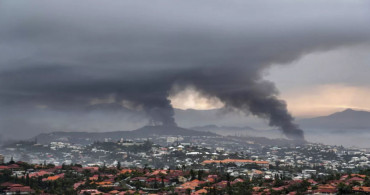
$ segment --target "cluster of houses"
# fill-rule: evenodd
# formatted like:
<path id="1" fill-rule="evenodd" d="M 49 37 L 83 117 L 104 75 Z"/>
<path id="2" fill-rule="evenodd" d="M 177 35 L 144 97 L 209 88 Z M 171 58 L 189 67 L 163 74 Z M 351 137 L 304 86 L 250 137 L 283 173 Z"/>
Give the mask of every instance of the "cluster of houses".
<path id="1" fill-rule="evenodd" d="M 232 163 L 236 165 L 237 166 L 241 166 L 246 165 L 255 164 L 261 167 L 269 169 L 269 162 L 267 161 L 257 161 L 246 159 L 225 159 L 223 160 L 206 160 L 202 162 L 202 165 L 211 164 L 219 164 L 217 165 L 224 164 L 228 164 Z"/>
<path id="2" fill-rule="evenodd" d="M 361 174 L 342 174 L 340 177 L 323 182 L 311 178 L 301 179 L 292 178 L 283 180 L 277 185 L 281 172 L 274 170 L 268 170 L 266 164 L 270 164 L 266 161 L 257 161 L 246 159 L 225 159 L 221 160 L 206 160 L 201 163 L 205 166 L 212 165 L 219 167 L 222 165 L 237 165 L 232 167 L 227 166 L 226 172 L 212 172 L 206 168 L 202 169 L 172 169 L 130 168 L 108 167 L 83 167 L 79 165 L 71 166 L 67 168 L 62 166 L 30 165 L 23 162 L 16 162 L 0 166 L 0 180 L 4 182 L 0 184 L 0 194 L 34 194 L 35 190 L 21 182 L 25 177 L 32 179 L 36 179 L 40 182 L 47 183 L 51 183 L 68 179 L 67 173 L 80 176 L 81 180 L 75 182 L 71 187 L 79 194 L 162 194 L 162 195 L 175 193 L 180 194 L 200 195 L 209 193 L 213 190 L 217 190 L 221 192 L 227 193 L 225 190 L 246 182 L 252 185 L 251 193 L 260 195 L 274 192 L 294 194 L 297 192 L 292 191 L 292 186 L 298 186 L 307 183 L 306 194 L 336 194 L 341 190 L 341 186 L 350 186 L 352 193 L 370 193 L 369 179 L 369 175 Z M 239 167 L 252 164 L 259 166 L 261 168 L 248 170 L 246 175 L 233 176 L 230 173 Z M 4 177 L 5 171 L 11 171 L 12 177 L 8 181 L 4 181 Z M 304 170 L 304 174 L 317 174 L 312 170 Z M 38 193 L 48 194 L 48 189 L 42 189 Z"/>
<path id="3" fill-rule="evenodd" d="M 115 149 L 100 147 L 99 144 L 81 145 L 60 141 L 42 145 L 37 143 L 27 145 L 23 143 L 12 146 L 7 146 L 3 150 L 7 157 L 13 156 L 17 159 L 36 164 L 46 162 L 58 165 L 76 163 L 87 166 L 96 165 L 100 166 L 104 164 L 113 165 L 119 161 L 128 167 L 132 166 L 139 167 L 147 164 L 152 165 L 151 161 L 162 161 L 157 165 L 153 164 L 154 168 L 159 168 L 167 166 L 171 167 L 182 165 L 191 166 L 202 163 L 204 160 L 215 159 L 226 159 L 230 158 L 245 159 L 251 159 L 255 161 L 260 161 L 263 165 L 267 167 L 271 165 L 283 167 L 295 167 L 314 168 L 319 166 L 331 171 L 345 171 L 349 169 L 354 169 L 370 167 L 370 152 L 362 149 L 350 149 L 339 146 L 331 146 L 320 144 L 308 144 L 299 146 L 289 145 L 280 146 L 272 145 L 263 145 L 252 142 L 240 142 L 240 140 L 222 138 L 206 139 L 208 140 L 194 138 L 186 140 L 188 142 L 182 142 L 185 138 L 180 136 L 176 137 L 167 137 L 167 145 L 152 144 L 147 150 L 134 151 L 129 148 L 135 148 L 142 147 L 144 143 L 143 139 L 137 140 L 130 140 L 122 139 L 116 142 L 107 141 L 105 145 L 114 145 Z M 249 162 L 235 162 L 236 164 Z M 0 154 L 0 163 L 2 158 Z"/>
<path id="4" fill-rule="evenodd" d="M 228 187 L 249 181 L 261 180 L 263 185 L 253 185 L 253 194 L 266 194 L 276 191 L 284 192 L 296 185 L 301 185 L 303 181 L 311 183 L 306 193 L 337 193 L 341 185 L 351 186 L 352 192 L 369 193 L 369 189 L 367 185 L 368 175 L 348 175 L 347 173 L 370 168 L 370 151 L 362 149 L 350 149 L 339 146 L 329 146 L 321 144 L 309 144 L 298 146 L 279 146 L 261 145 L 249 142 L 235 144 L 231 139 L 226 141 L 193 139 L 182 142 L 184 138 L 174 137 L 168 140 L 172 143 L 166 146 L 152 143 L 148 145 L 144 140 L 128 140 L 122 139 L 117 142 L 110 141 L 88 145 L 80 145 L 59 141 L 44 145 L 36 143 L 30 145 L 18 144 L 1 151 L 6 155 L 0 155 L 0 172 L 10 171 L 13 178 L 20 178 L 24 177 L 37 178 L 42 182 L 53 182 L 68 179 L 62 165 L 79 164 L 83 167 L 73 166 L 73 174 L 81 175 L 87 172 L 91 173 L 86 180 L 75 182 L 72 189 L 81 194 L 97 194 L 101 193 L 120 194 L 131 194 L 135 193 L 144 194 L 165 194 L 164 187 L 173 193 L 184 194 L 204 194 L 213 189 L 222 190 Z M 1 186 L 1 192 L 9 194 L 21 192 L 25 194 L 32 194 L 35 190 L 24 184 L 8 181 Z M 324 177 L 333 172 L 341 174 L 341 178 L 329 181 L 324 184 L 314 179 L 318 177 Z M 29 158 L 32 168 L 25 169 L 22 162 L 4 164 L 13 156 L 17 159 Z M 272 185 L 276 177 L 281 177 L 283 175 L 289 179 L 279 186 Z M 102 172 L 100 167 L 109 167 L 117 171 L 110 173 Z M 205 173 L 200 177 L 191 175 L 190 170 Z M 230 181 L 224 178 L 225 173 L 231 177 Z M 87 183 L 91 184 L 95 188 L 86 188 Z M 115 169 L 119 166 L 129 168 L 121 169 Z M 56 165 L 44 168 L 49 164 Z M 125 174 L 124 178 L 118 177 Z M 112 189 L 107 191 L 101 189 Z"/>
<path id="5" fill-rule="evenodd" d="M 9 182 L 5 182 L 0 185 L 0 186 L 3 192 L 3 194 L 10 195 L 27 194 L 34 194 L 35 192 L 35 190 L 31 189 L 30 186 L 25 186 L 21 184 L 17 184 Z"/>
<path id="6" fill-rule="evenodd" d="M 319 144 L 308 144 L 303 146 L 287 147 L 270 147 L 266 150 L 264 154 L 259 154 L 259 157 L 261 157 L 273 164 L 280 166 L 309 167 L 313 168 L 317 167 L 321 167 L 327 170 L 334 171 L 342 171 L 365 168 L 370 167 L 370 152 L 366 149 L 350 149 L 338 146 L 331 146 Z"/>

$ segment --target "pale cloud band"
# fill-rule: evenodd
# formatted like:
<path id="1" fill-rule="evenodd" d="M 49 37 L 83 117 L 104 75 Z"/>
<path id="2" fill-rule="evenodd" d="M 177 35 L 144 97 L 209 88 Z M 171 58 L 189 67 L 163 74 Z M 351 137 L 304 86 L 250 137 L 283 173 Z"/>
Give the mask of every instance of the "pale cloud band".
<path id="1" fill-rule="evenodd" d="M 323 85 L 312 87 L 302 88 L 301 90 L 288 92 L 281 95 L 282 99 L 286 100 L 288 106 L 288 110 L 290 110 L 294 116 L 301 117 L 312 117 L 331 114 L 331 113 L 340 111 L 349 108 L 360 110 L 366 110 L 370 111 L 370 87 L 365 87 L 351 86 L 336 84 L 331 85 Z M 217 98 L 204 96 L 199 92 L 192 88 L 189 88 L 169 97 L 174 108 L 183 109 L 207 110 L 223 108 L 224 104 Z"/>
<path id="2" fill-rule="evenodd" d="M 216 97 L 208 97 L 203 94 L 195 89 L 195 88 L 190 86 L 171 95 L 169 98 L 171 101 L 172 106 L 175 108 L 186 110 L 186 109 L 205 110 L 216 109 L 224 107 L 224 104 Z"/>
<path id="3" fill-rule="evenodd" d="M 336 112 L 349 108 L 360 110 L 366 110 L 370 111 L 370 88 L 368 87 L 349 86 L 336 84 L 338 85 L 324 85 L 311 88 L 304 88 L 298 91 L 292 91 L 281 96 L 288 102 L 288 108 L 295 116 L 306 117 L 311 117 L 330 114 Z"/>

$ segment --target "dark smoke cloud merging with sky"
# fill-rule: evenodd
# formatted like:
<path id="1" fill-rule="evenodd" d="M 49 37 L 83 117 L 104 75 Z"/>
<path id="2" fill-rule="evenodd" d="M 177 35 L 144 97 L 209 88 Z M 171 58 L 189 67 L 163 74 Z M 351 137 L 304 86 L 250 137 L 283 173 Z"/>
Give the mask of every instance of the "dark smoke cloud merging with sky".
<path id="1" fill-rule="evenodd" d="M 206 96 L 219 98 L 227 107 L 256 115 L 269 120 L 270 125 L 281 128 L 285 135 L 290 138 L 303 138 L 303 132 L 293 122 L 293 117 L 288 113 L 285 103 L 277 98 L 278 93 L 273 83 L 263 80 L 264 71 L 272 65 L 289 63 L 308 53 L 322 51 L 344 46 L 368 42 L 370 38 L 368 2 L 364 1 L 325 1 L 321 2 L 271 1 L 246 2 L 242 1 L 160 1 L 153 2 L 137 1 L 46 1 L 18 2 L 9 0 L 0 2 L 0 82 L 1 132 L 9 132 L 9 123 L 14 123 L 13 119 L 23 113 L 53 112 L 83 115 L 94 109 L 100 111 L 117 109 L 124 112 L 128 110 L 136 117 L 145 113 L 153 124 L 176 125 L 173 116 L 174 112 L 168 97 L 175 84 L 179 90 L 191 85 Z M 29 121 L 26 114 L 18 120 Z M 39 119 L 32 118 L 33 123 Z M 294 83 L 294 75 L 290 76 Z"/>

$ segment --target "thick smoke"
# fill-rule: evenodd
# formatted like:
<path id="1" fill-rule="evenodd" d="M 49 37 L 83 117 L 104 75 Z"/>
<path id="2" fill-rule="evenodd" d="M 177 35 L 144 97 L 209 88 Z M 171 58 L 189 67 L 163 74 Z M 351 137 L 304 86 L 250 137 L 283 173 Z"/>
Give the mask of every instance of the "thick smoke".
<path id="1" fill-rule="evenodd" d="M 332 49 L 337 47 L 367 42 L 369 38 L 367 3 L 331 2 L 316 3 L 277 2 L 207 1 L 159 1 L 153 4 L 141 1 L 59 1 L 46 1 L 18 2 L 10 1 L 2 1 L 0 8 L 0 95 L 1 116 L 4 122 L 22 112 L 30 113 L 42 109 L 50 112 L 83 113 L 103 105 L 111 110 L 115 109 L 146 114 L 153 125 L 175 125 L 174 112 L 168 97 L 174 85 L 184 87 L 193 86 L 206 96 L 217 97 L 228 107 L 268 119 L 271 126 L 279 127 L 288 138 L 303 139 L 303 132 L 295 125 L 284 101 L 278 99 L 278 92 L 273 83 L 263 79 L 264 72 L 272 65 L 289 63 L 308 53 Z M 3 124 L 2 131 L 9 132 Z M 291 75 L 292 83 L 295 75 Z"/>

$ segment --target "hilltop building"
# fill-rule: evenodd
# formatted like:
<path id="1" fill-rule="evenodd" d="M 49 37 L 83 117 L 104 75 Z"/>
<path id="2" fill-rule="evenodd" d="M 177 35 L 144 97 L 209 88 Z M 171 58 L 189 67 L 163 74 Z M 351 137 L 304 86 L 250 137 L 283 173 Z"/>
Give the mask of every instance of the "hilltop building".
<path id="1" fill-rule="evenodd" d="M 237 166 L 241 166 L 249 164 L 256 164 L 260 166 L 265 168 L 269 168 L 269 162 L 265 161 L 256 161 L 245 159 L 227 159 L 223 160 L 206 160 L 202 162 L 203 165 L 208 164 L 214 164 L 212 163 L 221 164 L 226 164 L 233 163 L 237 165 Z"/>

